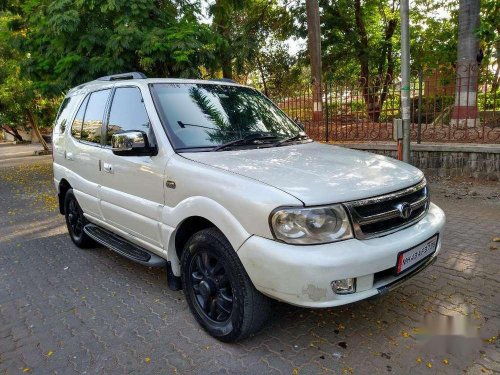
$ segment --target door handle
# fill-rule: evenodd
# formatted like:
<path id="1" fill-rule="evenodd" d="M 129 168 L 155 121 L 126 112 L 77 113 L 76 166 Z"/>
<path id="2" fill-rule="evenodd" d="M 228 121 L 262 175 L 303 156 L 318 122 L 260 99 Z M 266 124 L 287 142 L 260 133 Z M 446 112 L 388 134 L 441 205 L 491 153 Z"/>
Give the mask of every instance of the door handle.
<path id="1" fill-rule="evenodd" d="M 105 162 L 103 164 L 103 168 L 105 172 L 109 173 L 113 173 L 113 165 Z"/>
<path id="2" fill-rule="evenodd" d="M 73 153 L 71 152 L 66 152 L 65 154 L 65 158 L 68 160 L 74 160 Z"/>

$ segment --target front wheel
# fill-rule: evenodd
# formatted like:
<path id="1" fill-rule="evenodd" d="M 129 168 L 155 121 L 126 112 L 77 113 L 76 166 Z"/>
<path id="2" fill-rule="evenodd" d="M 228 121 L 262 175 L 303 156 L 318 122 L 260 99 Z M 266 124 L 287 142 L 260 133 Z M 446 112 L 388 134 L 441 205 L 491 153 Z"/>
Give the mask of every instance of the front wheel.
<path id="1" fill-rule="evenodd" d="M 81 248 L 86 248 L 94 246 L 95 242 L 85 233 L 83 229 L 87 222 L 79 205 L 74 194 L 73 189 L 69 189 L 65 196 L 64 206 L 64 210 L 67 228 L 71 239 L 75 245 Z"/>
<path id="2" fill-rule="evenodd" d="M 214 227 L 195 233 L 186 244 L 181 258 L 182 282 L 189 307 L 198 322 L 209 334 L 222 341 L 229 342 L 240 340 L 257 331 L 263 326 L 270 312 L 271 301 L 255 289 L 233 248 L 223 234 Z"/>

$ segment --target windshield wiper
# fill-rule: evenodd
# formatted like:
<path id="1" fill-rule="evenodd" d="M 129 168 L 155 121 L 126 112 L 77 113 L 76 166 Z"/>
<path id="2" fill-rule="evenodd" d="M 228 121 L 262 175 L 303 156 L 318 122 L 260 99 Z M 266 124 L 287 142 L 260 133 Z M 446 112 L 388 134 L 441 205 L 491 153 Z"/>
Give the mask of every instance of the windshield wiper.
<path id="1" fill-rule="evenodd" d="M 185 123 L 179 120 L 178 122 L 177 120 L 178 125 L 182 128 L 185 128 L 186 126 L 195 127 L 203 128 L 213 130 L 217 130 L 217 128 L 215 128 L 207 126 L 195 124 Z"/>
<path id="2" fill-rule="evenodd" d="M 219 151 L 228 147 L 238 145 L 246 145 L 253 144 L 255 141 L 260 140 L 265 140 L 276 139 L 276 136 L 271 134 L 259 133 L 254 133 L 256 134 L 251 134 L 245 137 L 241 138 L 219 145 L 212 149 L 212 151 Z"/>
<path id="3" fill-rule="evenodd" d="M 299 133 L 293 136 L 279 141 L 274 144 L 273 147 L 278 147 L 286 143 L 295 141 L 300 140 L 305 137 L 308 138 L 306 134 L 301 132 L 299 132 Z"/>

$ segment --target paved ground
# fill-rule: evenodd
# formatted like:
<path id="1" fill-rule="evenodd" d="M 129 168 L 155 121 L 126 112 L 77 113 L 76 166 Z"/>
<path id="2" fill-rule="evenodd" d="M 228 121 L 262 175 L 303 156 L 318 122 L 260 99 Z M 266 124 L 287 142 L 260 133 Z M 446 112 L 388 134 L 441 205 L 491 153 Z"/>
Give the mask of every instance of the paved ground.
<path id="1" fill-rule="evenodd" d="M 301 309 L 278 304 L 273 318 L 260 334 L 238 344 L 221 344 L 204 333 L 191 316 L 182 293 L 167 290 L 164 272 L 136 265 L 103 248 L 83 252 L 71 244 L 57 207 L 51 183 L 50 158 L 23 158 L 22 162 L 0 162 L 0 374 L 74 374 L 182 374 L 233 373 L 264 374 L 270 373 L 299 374 L 334 373 L 338 374 L 411 373 L 483 374 L 500 373 L 500 243 L 492 240 L 500 235 L 500 186 L 492 184 L 475 188 L 474 193 L 467 194 L 467 184 L 457 190 L 454 182 L 439 182 L 433 186 L 433 198 L 448 214 L 448 223 L 444 238 L 444 249 L 436 264 L 399 289 L 381 298 L 338 308 L 319 310 Z M 434 336 L 425 331 L 425 321 L 432 323 L 447 315 L 446 326 L 456 334 Z M 440 333 L 435 327 L 431 333 Z"/>

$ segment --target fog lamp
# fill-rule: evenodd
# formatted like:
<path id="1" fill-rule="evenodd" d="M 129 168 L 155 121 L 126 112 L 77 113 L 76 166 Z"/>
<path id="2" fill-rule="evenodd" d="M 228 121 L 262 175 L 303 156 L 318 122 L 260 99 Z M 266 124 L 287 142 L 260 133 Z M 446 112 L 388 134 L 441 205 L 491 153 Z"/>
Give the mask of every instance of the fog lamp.
<path id="1" fill-rule="evenodd" d="M 334 293 L 339 294 L 350 294 L 355 292 L 356 290 L 356 279 L 354 278 L 347 278 L 345 279 L 335 280 L 331 282 L 331 286 Z"/>

